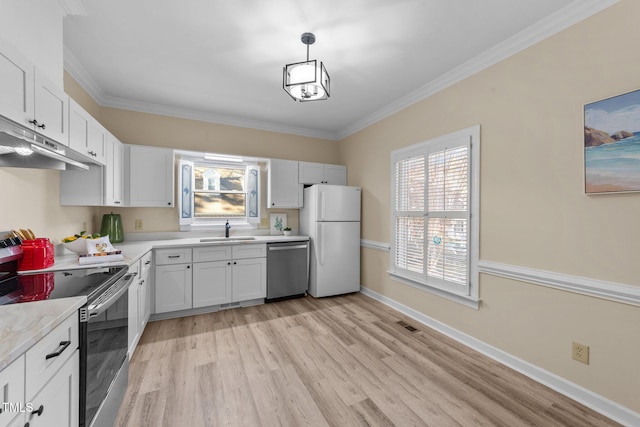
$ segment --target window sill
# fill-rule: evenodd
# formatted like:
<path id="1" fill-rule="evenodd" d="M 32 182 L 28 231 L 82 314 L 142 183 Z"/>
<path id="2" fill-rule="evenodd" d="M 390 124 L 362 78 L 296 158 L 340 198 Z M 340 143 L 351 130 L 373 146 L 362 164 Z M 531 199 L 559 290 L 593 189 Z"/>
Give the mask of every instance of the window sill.
<path id="1" fill-rule="evenodd" d="M 460 294 L 444 289 L 432 286 L 425 282 L 391 271 L 386 272 L 391 276 L 392 280 L 394 280 L 404 284 L 415 288 L 441 297 L 477 310 L 479 309 L 480 303 L 480 299 L 467 295 Z"/>

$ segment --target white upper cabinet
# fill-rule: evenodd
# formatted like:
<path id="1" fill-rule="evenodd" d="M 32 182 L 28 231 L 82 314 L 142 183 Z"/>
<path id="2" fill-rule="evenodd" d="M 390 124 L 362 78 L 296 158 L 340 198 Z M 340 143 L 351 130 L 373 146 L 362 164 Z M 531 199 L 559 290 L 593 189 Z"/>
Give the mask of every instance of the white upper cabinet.
<path id="1" fill-rule="evenodd" d="M 302 199 L 303 186 L 298 183 L 298 162 L 296 161 L 274 159 L 270 159 L 268 167 L 268 181 L 267 208 L 301 208 L 303 197 Z"/>
<path id="2" fill-rule="evenodd" d="M 125 150 L 125 198 L 127 206 L 140 207 L 174 207 L 174 151 L 171 149 L 148 146 L 126 145 Z"/>
<path id="3" fill-rule="evenodd" d="M 15 50 L 0 43 L 0 94 L 0 115 L 4 116 L 22 125 L 29 126 L 29 121 L 33 119 L 34 109 L 34 68 L 33 64 Z"/>
<path id="4" fill-rule="evenodd" d="M 322 184 L 345 185 L 347 184 L 347 170 L 346 166 L 341 165 L 325 164 L 309 162 L 299 162 L 299 184 Z"/>
<path id="5" fill-rule="evenodd" d="M 65 93 L 63 89 L 57 86 L 43 75 L 44 74 L 35 68 L 34 110 L 33 119 L 29 121 L 31 122 L 34 130 L 64 145 L 68 145 L 68 108 L 69 96 Z"/>
<path id="6" fill-rule="evenodd" d="M 0 95 L 0 114 L 14 121 L 48 137 L 55 141 L 64 145 L 68 144 L 68 97 L 63 90 L 45 77 L 35 66 L 16 50 L 0 42 Z"/>
<path id="7" fill-rule="evenodd" d="M 94 163 L 104 165 L 106 161 L 107 130 L 74 100 L 69 98 L 69 111 L 68 115 L 69 125 L 68 139 L 69 147 L 88 158 Z"/>
<path id="8" fill-rule="evenodd" d="M 116 138 L 111 133 L 107 133 L 106 138 L 106 161 L 104 173 L 105 196 L 104 201 L 104 206 L 124 206 L 123 192 L 124 188 L 123 168 L 124 158 L 124 145 Z"/>

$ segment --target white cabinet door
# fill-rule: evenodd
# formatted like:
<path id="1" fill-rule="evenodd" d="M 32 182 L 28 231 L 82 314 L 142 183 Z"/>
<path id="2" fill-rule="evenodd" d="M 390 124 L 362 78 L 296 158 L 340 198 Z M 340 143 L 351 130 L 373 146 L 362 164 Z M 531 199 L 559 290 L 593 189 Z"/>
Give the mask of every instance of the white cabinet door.
<path id="1" fill-rule="evenodd" d="M 312 185 L 317 184 L 347 185 L 347 171 L 346 166 L 340 165 L 327 164 L 308 162 L 299 162 L 299 183 Z"/>
<path id="2" fill-rule="evenodd" d="M 266 258 L 256 258 L 252 259 L 244 259 L 236 260 L 232 261 L 233 267 L 232 302 L 236 302 L 262 298 L 266 298 Z"/>
<path id="3" fill-rule="evenodd" d="M 162 313 L 187 309 L 192 308 L 192 277 L 191 264 L 158 265 L 155 270 L 155 313 Z"/>
<path id="4" fill-rule="evenodd" d="M 139 328 L 138 326 L 139 337 L 141 337 L 150 316 L 150 301 L 149 274 L 147 271 L 141 278 L 138 282 L 139 293 L 138 294 L 138 318 Z"/>
<path id="5" fill-rule="evenodd" d="M 20 409 L 24 407 L 25 389 L 25 356 L 23 355 L 13 361 L 10 365 L 0 372 L 0 410 L 0 426 L 8 425 L 11 420 L 15 422 L 14 418 L 21 420 L 22 424 L 15 424 L 21 427 L 24 425 L 24 415 L 20 416 Z M 15 406 L 2 405 L 2 403 L 12 404 Z"/>
<path id="6" fill-rule="evenodd" d="M 88 145 L 86 154 L 92 158 L 96 163 L 104 165 L 106 161 L 106 147 L 108 130 L 94 119 L 90 123 Z"/>
<path id="7" fill-rule="evenodd" d="M 125 197 L 128 206 L 139 207 L 174 207 L 174 153 L 172 149 L 147 146 L 130 145 L 125 147 L 126 170 L 125 175 L 128 179 L 128 184 L 125 188 Z"/>
<path id="8" fill-rule="evenodd" d="M 68 106 L 69 110 L 68 116 L 69 120 L 68 133 L 68 143 L 69 147 L 81 154 L 88 156 L 89 146 L 89 136 L 91 124 L 94 119 L 91 115 L 74 100 L 70 97 Z M 93 160 L 92 156 L 89 157 Z"/>
<path id="9" fill-rule="evenodd" d="M 232 294 L 232 261 L 215 261 L 211 262 L 193 263 L 193 307 L 195 308 L 223 304 L 231 302 Z"/>
<path id="10" fill-rule="evenodd" d="M 128 340 L 129 358 L 132 357 L 135 347 L 138 341 L 140 332 L 139 327 L 139 281 L 137 280 L 131 283 L 128 292 Z"/>
<path id="11" fill-rule="evenodd" d="M 317 184 L 324 183 L 324 165 L 320 163 L 304 162 L 299 162 L 299 183 L 304 184 Z"/>
<path id="12" fill-rule="evenodd" d="M 123 206 L 123 173 L 124 151 L 124 145 L 110 133 L 107 133 L 106 146 L 106 155 L 105 176 L 104 180 L 105 186 L 105 195 L 104 206 Z"/>
<path id="13" fill-rule="evenodd" d="M 0 95 L 0 115 L 7 117 L 22 125 L 29 126 L 29 121 L 34 119 L 34 65 L 13 48 L 0 43 Z"/>
<path id="14" fill-rule="evenodd" d="M 303 185 L 298 183 L 298 162 L 286 160 L 270 159 L 268 169 L 268 181 L 267 208 L 298 208 L 302 206 L 302 193 Z"/>
<path id="15" fill-rule="evenodd" d="M 324 180 L 326 184 L 337 185 L 347 185 L 347 167 L 342 165 L 337 165 L 326 164 L 324 167 Z"/>
<path id="16" fill-rule="evenodd" d="M 54 376 L 35 397 L 26 400 L 32 403 L 34 412 L 27 415 L 28 421 L 30 427 L 37 427 L 41 426 L 46 427 L 54 426 L 59 427 L 77 427 L 79 422 L 79 351 L 75 350 L 74 354 L 57 372 Z"/>
<path id="17" fill-rule="evenodd" d="M 58 87 L 44 76 L 38 69 L 35 70 L 34 107 L 34 130 L 64 145 L 68 145 L 68 136 L 69 112 L 68 108 L 69 96 L 65 93 L 63 89 Z"/>

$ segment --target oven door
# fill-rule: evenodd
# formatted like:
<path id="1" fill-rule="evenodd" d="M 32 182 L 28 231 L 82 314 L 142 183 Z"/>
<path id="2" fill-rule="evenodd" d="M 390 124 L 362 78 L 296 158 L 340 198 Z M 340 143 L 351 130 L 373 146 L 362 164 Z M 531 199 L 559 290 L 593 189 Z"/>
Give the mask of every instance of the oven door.
<path id="1" fill-rule="evenodd" d="M 81 334 L 85 336 L 84 343 L 81 343 L 81 369 L 80 388 L 81 406 L 80 410 L 81 426 L 112 425 L 126 390 L 128 371 L 128 288 L 135 275 L 128 274 L 115 283 L 94 301 L 88 303 L 87 322 L 81 324 Z"/>

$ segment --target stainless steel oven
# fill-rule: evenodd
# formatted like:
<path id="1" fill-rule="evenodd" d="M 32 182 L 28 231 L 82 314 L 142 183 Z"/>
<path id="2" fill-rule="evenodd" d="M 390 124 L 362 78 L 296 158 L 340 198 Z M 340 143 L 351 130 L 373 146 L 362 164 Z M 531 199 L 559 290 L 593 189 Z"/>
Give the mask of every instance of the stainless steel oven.
<path id="1" fill-rule="evenodd" d="M 128 288 L 135 275 L 127 274 L 128 266 L 69 269 L 65 271 L 21 273 L 17 272 L 17 261 L 22 254 L 19 246 L 4 247 L 0 246 L 0 305 L 22 303 L 31 301 L 79 296 L 87 296 L 87 304 L 79 310 L 80 394 L 80 409 L 79 418 L 81 427 L 112 427 L 127 386 L 128 376 Z"/>
<path id="2" fill-rule="evenodd" d="M 80 427 L 112 427 L 127 387 L 128 378 L 128 288 L 135 275 L 127 273 L 109 286 L 91 296 L 87 305 L 80 310 L 80 397 Z"/>

